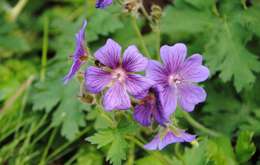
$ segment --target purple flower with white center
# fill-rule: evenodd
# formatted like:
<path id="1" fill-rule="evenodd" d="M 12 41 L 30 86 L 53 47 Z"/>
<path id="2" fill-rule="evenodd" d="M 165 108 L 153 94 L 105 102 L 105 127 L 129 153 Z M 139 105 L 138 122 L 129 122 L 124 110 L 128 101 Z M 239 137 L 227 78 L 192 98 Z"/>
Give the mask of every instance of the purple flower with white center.
<path id="1" fill-rule="evenodd" d="M 148 89 L 152 85 L 152 81 L 140 75 L 133 73 L 136 72 L 142 72 L 146 68 L 148 63 L 148 59 L 144 57 L 138 50 L 135 46 L 130 46 L 125 50 L 122 60 L 121 57 L 121 46 L 111 39 L 108 39 L 105 45 L 101 48 L 95 53 L 95 57 L 101 64 L 105 66 L 100 68 L 92 66 L 87 69 L 85 73 L 85 85 L 87 90 L 92 93 L 99 93 L 107 87 L 109 88 L 103 97 L 103 105 L 106 111 L 110 111 L 115 109 L 122 110 L 128 109 L 131 107 L 131 103 L 129 94 L 133 96 L 137 96 L 140 93 Z"/>
<path id="2" fill-rule="evenodd" d="M 205 80 L 209 77 L 209 72 L 208 68 L 202 65 L 202 56 L 198 54 L 194 54 L 186 59 L 187 49 L 184 44 L 179 43 L 172 46 L 163 46 L 160 51 L 162 62 L 163 60 L 163 65 L 156 61 L 150 59 L 147 69 L 146 76 L 150 79 L 158 83 L 162 88 L 162 98 L 165 111 L 168 117 L 175 111 L 177 104 L 185 110 L 189 112 L 194 110 L 195 105 L 202 102 L 206 100 L 206 93 L 202 87 L 196 86 L 196 83 L 201 82 Z"/>
<path id="3" fill-rule="evenodd" d="M 112 4 L 113 0 L 97 0 L 96 3 L 96 8 L 101 8 L 101 9 L 105 8 L 110 5 Z"/>
<path id="4" fill-rule="evenodd" d="M 78 33 L 76 35 L 76 48 L 73 55 L 73 63 L 68 74 L 64 77 L 64 84 L 67 84 L 73 77 L 77 72 L 80 68 L 82 64 L 83 65 L 87 59 L 87 52 L 85 48 L 85 30 L 87 25 L 87 21 L 85 19 L 82 26 L 82 27 Z"/>
<path id="5" fill-rule="evenodd" d="M 196 135 L 192 135 L 188 133 L 187 134 L 184 130 L 180 130 L 180 129 L 174 131 L 169 129 L 166 129 L 166 132 L 161 133 L 163 134 L 158 133 L 151 142 L 150 142 L 144 146 L 145 149 L 150 150 L 161 150 L 168 145 L 171 144 L 175 143 L 190 142 L 194 141 L 196 139 Z"/>
<path id="6" fill-rule="evenodd" d="M 160 125 L 164 126 L 167 121 L 168 123 L 168 120 L 165 115 L 161 99 L 160 93 L 160 89 L 156 86 L 152 86 L 149 90 L 145 92 L 145 96 L 141 98 L 140 103 L 134 107 L 134 119 L 144 126 L 150 126 L 153 120 L 157 121 Z"/>

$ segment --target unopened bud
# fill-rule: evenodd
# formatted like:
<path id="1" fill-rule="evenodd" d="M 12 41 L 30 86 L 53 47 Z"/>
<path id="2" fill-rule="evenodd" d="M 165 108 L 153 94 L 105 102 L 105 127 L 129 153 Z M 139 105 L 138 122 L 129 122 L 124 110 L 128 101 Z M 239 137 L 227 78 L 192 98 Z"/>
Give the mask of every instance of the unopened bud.
<path id="1" fill-rule="evenodd" d="M 162 15 L 162 10 L 160 6 L 156 5 L 152 5 L 151 10 L 151 16 L 152 20 L 156 23 L 158 23 Z"/>
<path id="2" fill-rule="evenodd" d="M 139 0 L 126 0 L 124 3 L 124 7 L 125 11 L 130 13 L 137 14 L 137 13 L 141 6 L 141 1 Z"/>
<path id="3" fill-rule="evenodd" d="M 196 139 L 192 141 L 191 144 L 196 147 L 200 146 L 199 145 L 198 141 Z"/>

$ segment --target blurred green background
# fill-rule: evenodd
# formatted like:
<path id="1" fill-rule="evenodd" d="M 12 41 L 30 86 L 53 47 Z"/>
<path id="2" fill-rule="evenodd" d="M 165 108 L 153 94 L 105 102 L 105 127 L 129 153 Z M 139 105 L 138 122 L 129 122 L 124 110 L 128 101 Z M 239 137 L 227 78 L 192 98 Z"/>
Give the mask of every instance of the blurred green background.
<path id="1" fill-rule="evenodd" d="M 162 16 L 159 21 L 161 45 L 183 42 L 188 45 L 190 55 L 194 53 L 201 53 L 205 59 L 205 65 L 209 67 L 211 72 L 211 78 L 203 84 L 208 94 L 207 102 L 199 105 L 190 116 L 183 115 L 178 109 L 175 115 L 179 125 L 193 133 L 198 135 L 198 144 L 174 144 L 159 152 L 149 152 L 142 149 L 141 144 L 130 138 L 129 135 L 141 137 L 144 143 L 150 140 L 154 132 L 144 128 L 132 121 L 130 112 L 120 120 L 115 129 L 106 119 L 103 110 L 98 106 L 84 104 L 78 97 L 80 89 L 80 84 L 76 78 L 65 87 L 62 82 L 63 77 L 69 69 L 71 61 L 68 57 L 73 53 L 74 46 L 74 37 L 85 18 L 89 21 L 86 37 L 92 54 L 99 47 L 103 45 L 107 38 L 112 38 L 118 42 L 125 48 L 131 44 L 137 45 L 144 54 L 143 46 L 135 26 L 136 24 L 139 28 L 149 52 L 156 60 L 159 56 L 157 49 L 158 35 L 140 13 L 134 18 L 122 10 L 122 6 L 115 3 L 105 10 L 95 9 L 95 0 L 0 0 L 0 164 L 7 165 L 64 165 L 76 164 L 81 165 L 125 164 L 150 165 L 201 165 L 208 164 L 222 165 L 245 164 L 251 165 L 260 164 L 260 64 L 259 60 L 260 52 L 260 0 L 177 0 L 173 1 L 165 0 L 144 0 L 145 9 L 151 14 L 152 5 L 158 4 L 162 9 Z M 88 143 L 85 138 L 94 135 L 98 146 Z M 107 114 L 116 117 L 122 114 Z"/>

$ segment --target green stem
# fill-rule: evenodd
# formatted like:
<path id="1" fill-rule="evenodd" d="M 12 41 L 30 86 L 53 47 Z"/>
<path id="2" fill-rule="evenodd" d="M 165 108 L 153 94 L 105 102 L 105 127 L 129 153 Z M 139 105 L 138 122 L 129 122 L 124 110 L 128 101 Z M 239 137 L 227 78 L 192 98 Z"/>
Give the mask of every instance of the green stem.
<path id="1" fill-rule="evenodd" d="M 130 151 L 129 149 L 128 159 L 126 165 L 134 165 L 135 157 L 135 144 L 133 141 L 130 145 Z"/>
<path id="2" fill-rule="evenodd" d="M 141 2 L 141 7 L 140 8 L 143 14 L 147 20 L 151 23 L 153 22 L 151 19 L 151 18 L 146 10 L 143 5 L 143 2 Z"/>
<path id="3" fill-rule="evenodd" d="M 137 21 L 135 17 L 133 16 L 131 16 L 132 20 L 131 18 L 132 25 L 139 39 L 141 45 L 144 52 L 147 56 L 151 57 L 151 56 L 144 41 L 143 37 L 141 33 L 137 24 Z"/>
<path id="4" fill-rule="evenodd" d="M 11 22 L 15 21 L 18 16 L 27 3 L 29 1 L 27 0 L 19 0 L 17 4 L 10 10 L 8 14 L 9 14 L 9 17 L 10 21 L 13 21 Z"/>
<path id="5" fill-rule="evenodd" d="M 60 154 L 60 152 L 64 151 L 66 148 L 70 146 L 73 142 L 78 139 L 92 128 L 90 127 L 86 127 L 74 140 L 74 141 L 68 141 L 70 142 L 63 144 L 65 145 L 62 145 L 59 147 L 49 156 L 48 161 L 49 163 L 49 161 L 53 161 L 56 156 Z"/>
<path id="6" fill-rule="evenodd" d="M 39 135 L 35 137 L 33 142 L 31 143 L 34 144 L 38 141 L 52 129 L 52 125 L 49 125 L 48 127 L 44 129 L 44 131 L 39 134 Z"/>
<path id="7" fill-rule="evenodd" d="M 74 154 L 73 157 L 70 158 L 65 164 L 65 165 L 69 165 L 73 164 L 74 161 L 78 158 L 79 154 Z"/>
<path id="8" fill-rule="evenodd" d="M 55 137 L 58 130 L 58 127 L 57 127 L 54 129 L 53 130 L 49 139 L 46 147 L 41 158 L 40 165 L 45 165 L 46 163 L 46 159 L 49 149 L 53 142 L 54 138 Z"/>
<path id="9" fill-rule="evenodd" d="M 40 80 L 43 81 L 45 80 L 46 67 L 47 61 L 48 45 L 48 35 L 49 31 L 48 33 L 49 29 L 49 20 L 47 16 L 45 16 L 44 20 L 43 31 L 44 35 L 43 33 L 43 40 L 42 51 L 41 66 Z"/>
<path id="10" fill-rule="evenodd" d="M 112 118 L 105 113 L 107 112 L 105 112 L 99 108 L 98 109 L 102 117 L 108 121 L 111 125 L 112 128 L 116 128 L 117 127 L 117 123 L 115 123 L 113 119 L 110 119 Z"/>
<path id="11" fill-rule="evenodd" d="M 214 137 L 218 137 L 222 135 L 221 134 L 215 131 L 208 128 L 207 128 L 201 124 L 199 123 L 191 117 L 189 113 L 182 111 L 183 116 L 192 126 L 205 133 L 209 135 Z"/>
<path id="12" fill-rule="evenodd" d="M 159 56 L 160 52 L 161 42 L 161 36 L 160 27 L 158 24 L 155 29 L 154 30 L 154 31 L 156 35 L 156 43 L 157 47 L 156 45 L 157 54 L 157 58 L 161 57 Z"/>

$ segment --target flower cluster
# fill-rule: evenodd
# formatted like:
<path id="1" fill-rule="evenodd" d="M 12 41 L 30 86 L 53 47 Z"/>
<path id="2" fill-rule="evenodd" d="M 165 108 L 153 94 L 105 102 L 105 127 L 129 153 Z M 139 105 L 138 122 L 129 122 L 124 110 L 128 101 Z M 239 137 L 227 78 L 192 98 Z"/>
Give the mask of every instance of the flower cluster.
<path id="1" fill-rule="evenodd" d="M 184 111 L 190 112 L 194 110 L 195 106 L 199 103 L 204 102 L 206 98 L 206 93 L 203 88 L 197 85 L 197 83 L 204 81 L 209 77 L 209 72 L 208 68 L 202 65 L 203 56 L 196 54 L 187 57 L 187 47 L 182 43 L 178 43 L 172 46 L 165 45 L 160 48 L 160 55 L 162 63 L 148 58 L 141 54 L 137 47 L 133 45 L 129 46 L 123 53 L 121 46 L 112 39 L 108 39 L 103 47 L 99 48 L 95 53 L 93 58 L 101 65 L 89 66 L 84 73 L 84 82 L 85 90 L 93 94 L 101 94 L 103 107 L 106 111 L 119 110 L 126 110 L 133 109 L 133 118 L 142 125 L 147 127 L 155 123 L 159 123 L 161 129 L 151 142 L 143 146 L 149 150 L 160 150 L 169 144 L 180 142 L 192 142 L 196 137 L 172 125 L 170 116 L 175 112 L 177 105 L 181 107 Z M 85 30 L 87 23 L 85 20 L 83 25 L 76 37 L 76 49 L 73 56 L 73 64 L 68 74 L 63 80 L 66 84 L 77 72 L 82 64 L 84 64 L 88 56 L 85 46 Z M 112 3 L 112 0 L 99 0 L 96 7 L 103 8 Z"/>

